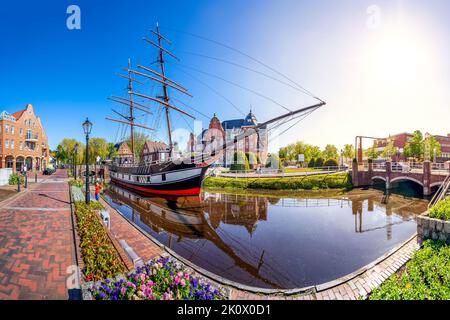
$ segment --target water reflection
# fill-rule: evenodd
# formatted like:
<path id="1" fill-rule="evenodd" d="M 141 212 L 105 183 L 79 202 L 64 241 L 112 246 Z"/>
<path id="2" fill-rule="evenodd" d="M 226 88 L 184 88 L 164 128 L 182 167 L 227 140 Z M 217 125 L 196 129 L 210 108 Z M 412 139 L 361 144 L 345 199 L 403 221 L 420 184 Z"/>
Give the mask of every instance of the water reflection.
<path id="1" fill-rule="evenodd" d="M 426 203 L 418 200 L 391 196 L 387 204 L 383 202 L 383 193 L 376 191 L 361 191 L 350 193 L 344 197 L 311 199 L 277 198 L 271 197 L 204 192 L 201 197 L 167 198 L 144 198 L 112 185 L 107 192 L 108 201 L 125 216 L 161 242 L 195 264 L 224 277 L 244 284 L 270 288 L 287 288 L 302 287 L 329 281 L 349 273 L 374 260 L 399 243 L 405 240 L 415 232 L 415 214 L 425 211 Z"/>

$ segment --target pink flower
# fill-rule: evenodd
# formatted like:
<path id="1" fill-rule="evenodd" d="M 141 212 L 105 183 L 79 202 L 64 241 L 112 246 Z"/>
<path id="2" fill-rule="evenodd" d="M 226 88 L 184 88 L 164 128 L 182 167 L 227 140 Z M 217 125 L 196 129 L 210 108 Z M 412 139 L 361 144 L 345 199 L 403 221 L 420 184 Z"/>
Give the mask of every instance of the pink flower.
<path id="1" fill-rule="evenodd" d="M 145 281 L 146 277 L 146 275 L 144 274 L 142 274 L 140 275 L 141 281 Z"/>
<path id="2" fill-rule="evenodd" d="M 185 286 L 185 279 L 182 279 L 180 282 L 181 286 Z"/>
<path id="3" fill-rule="evenodd" d="M 123 296 L 126 292 L 128 290 L 124 287 L 122 287 L 121 289 L 121 293 Z"/>
<path id="4" fill-rule="evenodd" d="M 154 284 L 152 280 L 151 279 L 148 283 L 148 286 L 153 286 Z"/>
<path id="5" fill-rule="evenodd" d="M 183 273 L 181 271 L 177 273 L 177 276 L 181 277 L 179 278 L 183 277 Z"/>
<path id="6" fill-rule="evenodd" d="M 180 276 L 177 275 L 175 278 L 175 284 L 178 285 L 179 284 L 181 280 Z"/>
<path id="7" fill-rule="evenodd" d="M 171 300 L 172 296 L 172 294 L 167 292 L 166 291 L 163 295 L 163 300 Z"/>
<path id="8" fill-rule="evenodd" d="M 184 278 L 187 280 L 189 280 L 189 274 L 187 272 L 184 274 Z"/>

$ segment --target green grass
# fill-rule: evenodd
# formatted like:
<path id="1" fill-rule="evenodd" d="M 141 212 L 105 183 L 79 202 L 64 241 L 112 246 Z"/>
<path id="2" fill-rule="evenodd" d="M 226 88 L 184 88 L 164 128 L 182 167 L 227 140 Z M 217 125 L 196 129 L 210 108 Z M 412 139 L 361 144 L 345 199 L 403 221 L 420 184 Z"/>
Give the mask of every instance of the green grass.
<path id="1" fill-rule="evenodd" d="M 317 169 L 313 168 L 284 168 L 284 172 L 287 173 L 294 173 L 309 172 L 326 171 L 326 169 L 320 169 L 322 168 Z"/>
<path id="2" fill-rule="evenodd" d="M 297 177 L 267 178 L 236 178 L 210 177 L 206 178 L 202 187 L 209 188 L 238 189 L 280 190 L 299 190 L 338 189 L 348 189 L 352 187 L 350 174 L 346 173 L 338 173 L 340 174 L 320 175 Z"/>
<path id="3" fill-rule="evenodd" d="M 370 300 L 446 300 L 450 299 L 450 246 L 440 242 L 428 240 L 424 242 L 423 247 L 415 253 L 412 259 L 408 262 L 403 270 L 387 279 L 380 287 L 374 290 L 370 297 Z"/>
<path id="4" fill-rule="evenodd" d="M 433 206 L 429 212 L 429 217 L 443 220 L 450 221 L 450 199 L 440 200 L 434 207 Z"/>

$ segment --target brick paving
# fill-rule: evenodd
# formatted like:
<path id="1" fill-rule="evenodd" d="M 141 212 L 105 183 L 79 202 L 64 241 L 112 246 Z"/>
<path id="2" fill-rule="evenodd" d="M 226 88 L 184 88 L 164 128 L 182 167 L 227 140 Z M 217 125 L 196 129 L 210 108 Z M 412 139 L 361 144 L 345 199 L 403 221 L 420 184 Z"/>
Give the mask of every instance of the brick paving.
<path id="1" fill-rule="evenodd" d="M 69 299 L 69 292 L 66 286 L 67 272 L 68 267 L 76 264 L 69 193 L 66 170 L 58 170 L 54 175 L 47 176 L 37 183 L 30 183 L 28 189 L 23 189 L 21 193 L 0 203 L 0 299 Z"/>
<path id="2" fill-rule="evenodd" d="M 381 259 L 378 263 L 358 275 L 332 287 L 321 290 L 314 290 L 308 293 L 287 295 L 285 294 L 274 294 L 268 295 L 250 292 L 234 288 L 230 288 L 231 290 L 230 299 L 235 300 L 317 300 L 354 300 L 367 297 L 370 293 L 391 275 L 396 272 L 407 262 L 418 247 L 417 242 L 417 236 L 414 236 L 394 252 L 386 255 L 385 259 Z M 143 234 L 114 209 L 110 206 L 102 199 L 102 204 L 105 205 L 110 213 L 111 225 L 111 233 L 118 241 L 124 239 L 144 261 L 149 260 L 162 254 L 164 250 Z"/>

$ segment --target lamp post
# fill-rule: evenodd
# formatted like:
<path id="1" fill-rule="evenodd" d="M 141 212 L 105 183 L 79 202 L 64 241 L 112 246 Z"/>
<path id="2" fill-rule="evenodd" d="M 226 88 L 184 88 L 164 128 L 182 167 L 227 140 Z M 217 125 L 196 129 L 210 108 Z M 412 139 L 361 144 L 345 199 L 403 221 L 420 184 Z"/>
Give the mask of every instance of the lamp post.
<path id="1" fill-rule="evenodd" d="M 92 123 L 86 117 L 86 121 L 83 124 L 83 129 L 86 136 L 86 170 L 85 175 L 86 181 L 85 200 L 86 204 L 90 204 L 90 200 L 89 179 L 89 135 L 91 131 L 92 127 Z"/>

